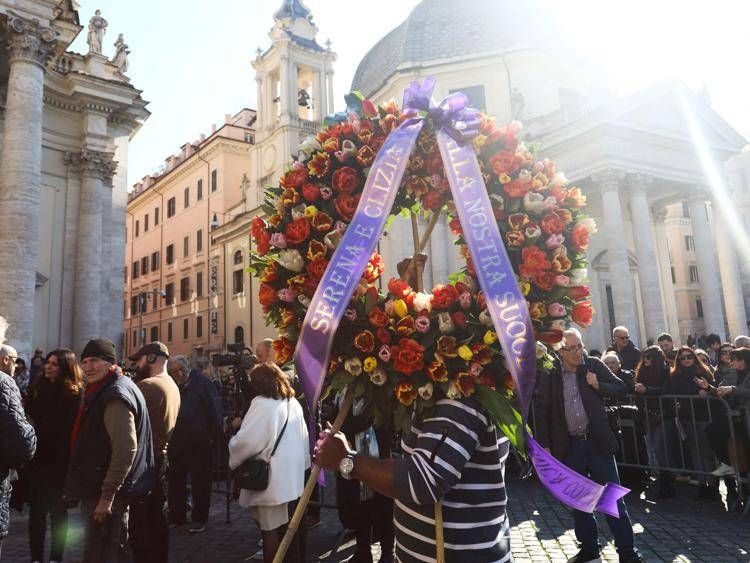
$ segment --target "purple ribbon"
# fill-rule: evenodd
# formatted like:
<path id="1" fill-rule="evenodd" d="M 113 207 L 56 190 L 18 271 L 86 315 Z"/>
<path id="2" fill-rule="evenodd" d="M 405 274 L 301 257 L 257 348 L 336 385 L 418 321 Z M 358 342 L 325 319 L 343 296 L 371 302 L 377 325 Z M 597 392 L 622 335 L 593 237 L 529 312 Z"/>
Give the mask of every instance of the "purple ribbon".
<path id="1" fill-rule="evenodd" d="M 429 78 L 421 84 L 414 81 L 405 92 L 404 109 L 416 114 L 400 125 L 386 140 L 371 169 L 355 214 L 333 256 L 309 306 L 295 353 L 294 359 L 310 409 L 314 413 L 324 380 L 336 330 L 382 233 L 411 153 L 425 119 L 429 117 L 438 131 L 437 138 L 459 218 L 486 302 L 514 381 L 521 406 L 524 429 L 535 382 L 536 361 L 534 336 L 526 302 L 518 286 L 496 222 L 474 150 L 467 142 L 477 134 L 479 126 L 479 111 L 467 107 L 469 99 L 462 93 L 451 94 L 437 105 L 431 100 L 436 80 Z M 627 493 L 628 489 L 612 483 L 600 485 L 582 476 L 551 456 L 526 432 L 530 455 L 541 481 L 554 496 L 571 507 L 586 512 L 599 511 L 618 518 L 617 500 Z"/>

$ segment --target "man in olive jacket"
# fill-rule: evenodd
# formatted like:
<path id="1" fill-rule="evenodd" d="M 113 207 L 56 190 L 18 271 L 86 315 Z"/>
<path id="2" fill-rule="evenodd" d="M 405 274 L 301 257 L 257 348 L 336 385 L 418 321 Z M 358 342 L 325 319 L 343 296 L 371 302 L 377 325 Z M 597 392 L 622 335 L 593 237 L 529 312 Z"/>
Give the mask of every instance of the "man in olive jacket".
<path id="1" fill-rule="evenodd" d="M 610 427 L 603 398 L 620 398 L 626 395 L 626 385 L 611 372 L 601 360 L 586 355 L 580 332 L 572 328 L 564 331 L 560 357 L 550 371 L 539 374 L 534 399 L 535 439 L 552 455 L 579 473 L 601 484 L 608 482 L 620 483 L 614 455 L 618 448 L 617 438 Z M 598 560 L 600 552 L 597 524 L 593 514 L 573 510 L 576 537 L 581 544 L 581 551 L 568 562 L 576 563 Z M 619 518 L 607 516 L 621 563 L 642 561 L 641 556 L 634 546 L 632 527 L 624 500 L 618 500 Z"/>

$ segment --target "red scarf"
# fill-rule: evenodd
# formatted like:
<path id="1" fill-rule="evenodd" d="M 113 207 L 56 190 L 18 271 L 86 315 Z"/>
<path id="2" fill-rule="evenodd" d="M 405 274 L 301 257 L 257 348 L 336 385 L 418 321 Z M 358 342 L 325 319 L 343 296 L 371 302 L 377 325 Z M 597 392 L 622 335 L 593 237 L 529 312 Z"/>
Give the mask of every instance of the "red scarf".
<path id="1" fill-rule="evenodd" d="M 109 375 L 100 381 L 89 385 L 86 387 L 83 400 L 81 400 L 77 416 L 71 432 L 70 449 L 72 454 L 82 422 L 84 415 L 88 408 L 88 404 L 87 399 L 92 396 L 102 388 L 106 384 L 109 379 Z"/>

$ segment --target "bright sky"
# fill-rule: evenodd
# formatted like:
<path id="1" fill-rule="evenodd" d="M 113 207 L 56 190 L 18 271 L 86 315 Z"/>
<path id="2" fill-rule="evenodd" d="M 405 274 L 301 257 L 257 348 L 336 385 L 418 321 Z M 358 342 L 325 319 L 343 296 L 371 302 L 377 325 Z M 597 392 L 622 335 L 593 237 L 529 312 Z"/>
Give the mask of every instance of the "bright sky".
<path id="1" fill-rule="evenodd" d="M 97 0 L 79 0 L 81 22 L 85 25 L 98 7 L 110 24 L 104 42 L 104 53 L 112 57 L 116 35 L 123 32 L 131 50 L 129 76 L 150 103 L 151 117 L 130 144 L 129 185 L 157 169 L 168 155 L 178 152 L 180 145 L 208 132 L 212 123 L 222 123 L 224 114 L 257 107 L 254 74 L 251 64 L 257 47 L 268 48 L 273 13 L 281 4 L 281 0 L 214 0 L 208 3 L 196 0 Z M 741 133 L 750 140 L 750 113 L 748 109 L 750 40 L 746 27 L 750 17 L 750 3 L 733 0 L 716 0 L 698 3 L 693 7 L 683 0 L 568 0 L 564 2 L 549 0 L 567 40 L 604 65 L 618 92 L 628 92 L 668 78 L 679 78 L 696 90 L 706 84 L 716 111 Z M 336 107 L 340 109 L 358 63 L 373 44 L 404 19 L 419 0 L 305 0 L 320 30 L 318 39 L 321 44 L 329 37 L 338 56 L 335 68 Z M 73 45 L 74 51 L 86 53 L 85 29 Z M 519 0 L 486 0 L 509 2 Z"/>

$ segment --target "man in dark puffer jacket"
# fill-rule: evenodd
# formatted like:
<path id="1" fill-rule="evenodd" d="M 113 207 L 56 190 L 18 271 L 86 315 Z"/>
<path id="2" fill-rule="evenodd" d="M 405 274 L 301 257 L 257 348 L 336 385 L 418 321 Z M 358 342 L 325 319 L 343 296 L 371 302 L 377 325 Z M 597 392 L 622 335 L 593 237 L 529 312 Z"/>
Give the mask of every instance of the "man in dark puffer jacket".
<path id="1" fill-rule="evenodd" d="M 604 404 L 604 397 L 614 398 L 625 397 L 626 385 L 611 372 L 601 360 L 585 355 L 580 331 L 571 328 L 563 332 L 563 344 L 560 350 L 561 358 L 548 373 L 539 373 L 534 401 L 535 436 L 538 442 L 555 457 L 579 473 L 601 484 L 608 482 L 620 483 L 614 455 L 618 448 L 618 441 L 610 427 Z M 598 560 L 600 549 L 597 526 L 593 514 L 573 510 L 576 537 L 583 547 L 568 563 L 581 563 Z M 632 525 L 623 498 L 618 501 L 619 518 L 607 516 L 621 563 L 644 561 L 634 546 Z"/>
<path id="2" fill-rule="evenodd" d="M 12 486 L 9 477 L 10 469 L 15 468 L 29 461 L 32 457 L 36 448 L 36 437 L 33 427 L 26 419 L 21 402 L 21 395 L 12 377 L 17 353 L 10 345 L 0 345 L 0 550 L 2 545 L 3 538 L 8 534 L 9 522 L 9 504 Z M 0 342 L 4 341 L 4 333 L 8 323 L 0 316 Z"/>

